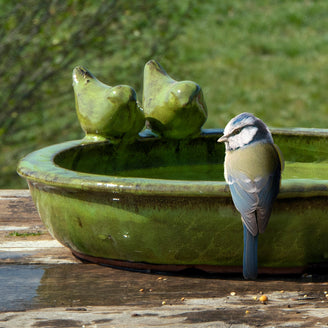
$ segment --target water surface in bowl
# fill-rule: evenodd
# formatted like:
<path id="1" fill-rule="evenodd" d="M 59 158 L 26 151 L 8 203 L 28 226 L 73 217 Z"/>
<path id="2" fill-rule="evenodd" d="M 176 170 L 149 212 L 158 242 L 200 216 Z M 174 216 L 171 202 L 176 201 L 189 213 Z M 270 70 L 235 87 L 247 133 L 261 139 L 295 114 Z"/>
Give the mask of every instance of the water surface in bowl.
<path id="1" fill-rule="evenodd" d="M 225 152 L 225 146 L 216 142 L 218 135 L 210 135 L 203 137 L 190 140 L 178 141 L 171 140 L 151 139 L 140 140 L 133 144 L 125 145 L 117 145 L 106 142 L 95 144 L 88 144 L 68 149 L 57 154 L 54 159 L 57 165 L 72 171 L 108 176 L 139 178 L 147 178 L 173 180 L 198 181 L 224 181 L 224 171 L 223 164 Z M 327 138 L 319 136 L 307 135 L 292 135 L 276 134 L 275 141 L 279 146 L 285 159 L 285 168 L 282 175 L 282 179 L 295 179 L 328 180 L 328 165 Z"/>
<path id="2" fill-rule="evenodd" d="M 178 180 L 201 181 L 221 181 L 225 179 L 223 173 L 224 171 L 223 164 L 205 164 L 201 165 L 188 165 L 157 167 L 145 168 L 117 171 L 114 176 L 125 177 L 138 177 L 159 179 Z M 282 177 L 284 179 L 309 179 L 328 180 L 328 162 L 310 163 L 290 162 L 286 162 Z"/>

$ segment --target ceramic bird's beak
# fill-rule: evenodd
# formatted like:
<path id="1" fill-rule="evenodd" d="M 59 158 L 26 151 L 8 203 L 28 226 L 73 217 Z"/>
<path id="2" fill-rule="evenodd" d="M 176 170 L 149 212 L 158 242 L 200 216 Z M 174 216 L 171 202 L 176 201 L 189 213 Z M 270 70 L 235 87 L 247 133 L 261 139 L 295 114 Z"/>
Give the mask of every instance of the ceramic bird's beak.
<path id="1" fill-rule="evenodd" d="M 218 139 L 217 142 L 226 142 L 228 140 L 227 136 L 224 135 Z"/>

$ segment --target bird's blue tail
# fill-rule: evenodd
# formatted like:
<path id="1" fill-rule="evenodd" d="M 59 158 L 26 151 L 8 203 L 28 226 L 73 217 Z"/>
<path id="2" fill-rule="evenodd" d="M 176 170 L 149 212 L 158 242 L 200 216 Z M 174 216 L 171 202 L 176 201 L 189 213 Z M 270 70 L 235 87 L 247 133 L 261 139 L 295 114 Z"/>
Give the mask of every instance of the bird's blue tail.
<path id="1" fill-rule="evenodd" d="M 254 237 L 248 230 L 246 226 L 244 224 L 244 243 L 243 264 L 243 275 L 245 279 L 256 279 L 257 275 L 257 253 L 258 235 Z"/>

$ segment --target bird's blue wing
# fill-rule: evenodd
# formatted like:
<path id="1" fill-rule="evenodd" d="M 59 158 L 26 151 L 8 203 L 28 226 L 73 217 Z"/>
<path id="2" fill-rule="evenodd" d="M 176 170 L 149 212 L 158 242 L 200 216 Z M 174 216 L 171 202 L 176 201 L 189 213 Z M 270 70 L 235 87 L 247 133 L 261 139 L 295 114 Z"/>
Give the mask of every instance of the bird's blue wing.
<path id="1" fill-rule="evenodd" d="M 229 173 L 229 168 L 226 172 L 226 179 L 229 185 L 233 201 L 235 206 L 240 213 L 243 221 L 246 226 L 252 234 L 254 236 L 258 234 L 258 228 L 255 213 L 257 207 L 258 201 L 258 196 L 256 191 L 256 187 L 253 181 L 249 179 L 245 174 L 239 173 L 233 175 Z"/>
<path id="2" fill-rule="evenodd" d="M 226 171 L 226 177 L 235 206 L 240 213 L 243 221 L 246 226 L 253 235 L 264 232 L 269 220 L 271 214 L 273 201 L 276 197 L 279 191 L 280 177 L 280 168 L 271 174 L 263 177 L 259 177 L 252 180 L 248 178 L 245 174 L 239 172 L 231 174 L 228 167 Z"/>
<path id="3" fill-rule="evenodd" d="M 259 190 L 259 195 L 258 193 L 259 201 L 257 211 L 258 223 L 259 233 L 263 233 L 268 223 L 271 214 L 273 202 L 277 196 L 279 192 L 280 184 L 280 177 L 281 173 L 280 168 L 277 168 L 275 172 L 271 175 L 269 177 L 266 184 L 262 186 Z"/>

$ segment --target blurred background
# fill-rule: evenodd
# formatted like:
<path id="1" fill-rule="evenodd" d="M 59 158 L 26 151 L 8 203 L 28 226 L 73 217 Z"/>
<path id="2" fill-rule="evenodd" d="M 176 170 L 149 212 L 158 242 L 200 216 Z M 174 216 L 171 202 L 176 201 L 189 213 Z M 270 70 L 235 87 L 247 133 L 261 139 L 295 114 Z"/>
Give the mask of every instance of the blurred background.
<path id="1" fill-rule="evenodd" d="M 84 137 L 76 116 L 71 76 L 73 68 L 77 65 L 84 65 L 101 81 L 112 86 L 119 84 L 129 84 L 137 91 L 138 99 L 142 99 L 143 66 L 150 58 L 159 61 L 171 77 L 177 80 L 193 80 L 202 86 L 208 108 L 209 116 L 204 128 L 223 128 L 231 117 L 243 111 L 251 112 L 260 117 L 271 127 L 306 127 L 327 128 L 328 100 L 328 0 L 287 0 L 283 1 L 267 0 L 184 0 L 176 1 L 156 0 L 96 0 L 34 0 L 14 1 L 0 0 L 0 188 L 27 188 L 26 182 L 16 174 L 16 167 L 20 158 L 32 151 L 55 143 Z"/>

